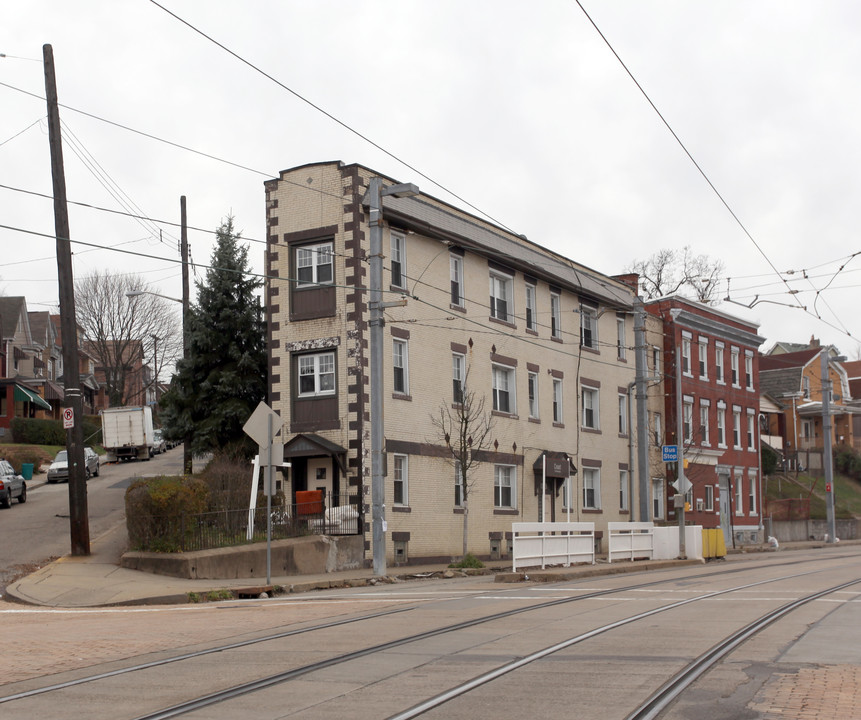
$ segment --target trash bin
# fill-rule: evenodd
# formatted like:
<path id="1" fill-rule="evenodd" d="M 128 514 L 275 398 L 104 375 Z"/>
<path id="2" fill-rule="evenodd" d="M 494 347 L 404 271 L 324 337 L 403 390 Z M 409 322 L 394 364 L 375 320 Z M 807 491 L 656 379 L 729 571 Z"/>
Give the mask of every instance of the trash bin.
<path id="1" fill-rule="evenodd" d="M 31 480 L 33 476 L 34 468 L 34 464 L 30 463 L 23 463 L 22 465 L 21 474 L 25 480 Z"/>

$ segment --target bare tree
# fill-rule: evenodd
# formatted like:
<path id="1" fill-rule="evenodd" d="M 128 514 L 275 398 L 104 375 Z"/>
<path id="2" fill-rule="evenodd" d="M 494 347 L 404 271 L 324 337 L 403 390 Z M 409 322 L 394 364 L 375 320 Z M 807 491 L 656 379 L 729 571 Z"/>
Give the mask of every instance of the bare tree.
<path id="1" fill-rule="evenodd" d="M 89 352 L 95 356 L 97 365 L 104 373 L 107 393 L 112 406 L 145 403 L 146 391 L 152 387 L 162 370 L 174 364 L 182 352 L 181 307 L 153 294 L 143 294 L 129 298 L 128 293 L 138 291 L 148 292 L 147 285 L 140 276 L 97 271 L 77 280 L 75 286 L 77 321 L 83 333 Z M 153 368 L 153 374 L 141 382 L 133 382 L 138 362 Z"/>
<path id="2" fill-rule="evenodd" d="M 666 249 L 659 250 L 645 260 L 635 260 L 627 270 L 638 274 L 643 295 L 649 300 L 684 291 L 694 296 L 697 301 L 707 304 L 718 303 L 718 284 L 725 269 L 724 262 L 704 254 L 694 255 L 689 246 L 685 246 L 681 251 Z"/>
<path id="3" fill-rule="evenodd" d="M 447 451 L 445 456 L 446 460 L 455 470 L 455 475 L 458 480 L 463 519 L 462 557 L 467 555 L 468 535 L 469 496 L 476 481 L 475 472 L 480 461 L 481 452 L 489 449 L 494 422 L 493 417 L 485 409 L 485 396 L 479 396 L 468 386 L 469 370 L 467 369 L 462 382 L 455 386 L 455 399 L 460 402 L 442 402 L 436 414 L 431 414 L 431 421 L 437 433 L 437 440 L 444 442 Z"/>

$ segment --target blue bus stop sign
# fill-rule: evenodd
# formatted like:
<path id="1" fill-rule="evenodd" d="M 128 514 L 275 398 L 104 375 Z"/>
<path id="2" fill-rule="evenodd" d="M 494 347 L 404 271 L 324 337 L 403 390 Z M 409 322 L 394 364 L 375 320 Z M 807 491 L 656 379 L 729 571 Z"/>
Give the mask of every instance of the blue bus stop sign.
<path id="1" fill-rule="evenodd" d="M 667 462 L 678 462 L 678 445 L 662 445 L 662 461 L 666 463 Z"/>

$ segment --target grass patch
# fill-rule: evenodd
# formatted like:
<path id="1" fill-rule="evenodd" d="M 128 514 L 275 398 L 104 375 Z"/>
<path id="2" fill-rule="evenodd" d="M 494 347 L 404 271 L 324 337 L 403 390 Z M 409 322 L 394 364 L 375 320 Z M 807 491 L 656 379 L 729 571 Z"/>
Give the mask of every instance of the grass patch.
<path id="1" fill-rule="evenodd" d="M 796 478 L 795 474 L 770 476 L 766 480 L 766 496 L 769 500 L 810 498 L 810 519 L 823 520 L 827 517 L 825 482 L 823 477 L 816 477 L 800 473 Z M 835 519 L 847 519 L 861 516 L 861 483 L 849 477 L 834 473 Z"/>

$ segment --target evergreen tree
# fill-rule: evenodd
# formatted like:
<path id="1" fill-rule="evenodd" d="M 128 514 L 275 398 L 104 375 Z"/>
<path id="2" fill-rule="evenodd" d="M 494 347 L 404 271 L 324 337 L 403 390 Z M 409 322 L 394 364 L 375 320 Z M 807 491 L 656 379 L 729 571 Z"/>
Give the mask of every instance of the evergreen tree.
<path id="1" fill-rule="evenodd" d="M 197 454 L 245 443 L 246 438 L 241 428 L 260 401 L 266 398 L 267 362 L 263 314 L 255 292 L 262 284 L 261 280 L 250 277 L 246 246 L 242 246 L 231 215 L 217 230 L 217 243 L 211 257 L 211 265 L 203 282 L 197 281 L 197 303 L 189 308 L 186 324 L 189 346 L 188 357 L 179 361 L 170 389 L 160 400 L 166 437 L 179 440 L 190 438 L 192 453 Z"/>

